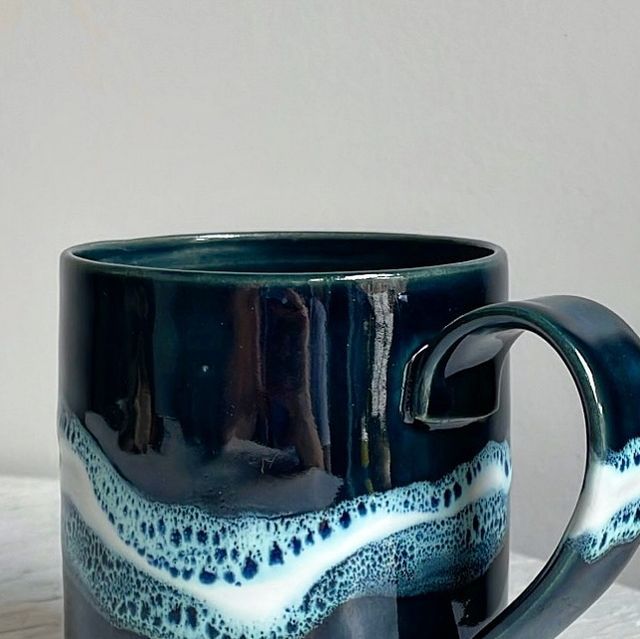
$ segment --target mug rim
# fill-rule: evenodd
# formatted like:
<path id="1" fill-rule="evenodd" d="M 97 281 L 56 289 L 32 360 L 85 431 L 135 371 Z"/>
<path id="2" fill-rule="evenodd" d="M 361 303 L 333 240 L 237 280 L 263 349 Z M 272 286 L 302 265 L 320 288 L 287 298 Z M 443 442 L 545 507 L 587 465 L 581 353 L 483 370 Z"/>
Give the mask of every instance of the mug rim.
<path id="1" fill-rule="evenodd" d="M 60 265 L 70 264 L 82 269 L 123 276 L 133 276 L 156 279 L 168 279 L 251 281 L 289 281 L 352 280 L 397 277 L 408 278 L 450 274 L 491 267 L 506 267 L 507 253 L 500 245 L 482 239 L 417 233 L 340 231 L 242 231 L 234 232 L 192 233 L 149 236 L 88 242 L 72 245 L 60 254 Z M 173 249 L 184 250 L 207 242 L 213 244 L 229 241 L 234 240 L 249 248 L 252 244 L 283 241 L 347 241 L 353 243 L 372 241 L 380 242 L 382 249 L 386 243 L 389 247 L 404 243 L 424 244 L 425 248 L 436 245 L 450 247 L 452 251 L 474 251 L 474 256 L 415 265 L 365 268 L 286 270 L 191 268 L 184 266 L 143 264 L 134 262 L 134 251 L 169 251 Z M 125 257 L 131 257 L 133 261 L 126 261 Z"/>

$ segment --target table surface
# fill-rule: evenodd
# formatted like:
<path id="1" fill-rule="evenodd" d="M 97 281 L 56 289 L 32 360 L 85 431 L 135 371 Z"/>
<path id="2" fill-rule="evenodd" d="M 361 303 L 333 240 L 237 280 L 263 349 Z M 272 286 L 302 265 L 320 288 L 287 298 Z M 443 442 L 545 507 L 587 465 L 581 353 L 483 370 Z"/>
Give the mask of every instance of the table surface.
<path id="1" fill-rule="evenodd" d="M 59 530 L 58 509 L 59 503 L 57 482 L 52 480 L 0 477 L 0 639 L 60 639 L 62 632 L 62 592 L 60 574 Z M 640 637 L 640 591 L 615 584 L 592 608 L 561 635 L 562 639 L 620 639 Z M 542 565 L 540 561 L 519 555 L 513 555 L 510 588 L 511 598 L 519 593 Z"/>

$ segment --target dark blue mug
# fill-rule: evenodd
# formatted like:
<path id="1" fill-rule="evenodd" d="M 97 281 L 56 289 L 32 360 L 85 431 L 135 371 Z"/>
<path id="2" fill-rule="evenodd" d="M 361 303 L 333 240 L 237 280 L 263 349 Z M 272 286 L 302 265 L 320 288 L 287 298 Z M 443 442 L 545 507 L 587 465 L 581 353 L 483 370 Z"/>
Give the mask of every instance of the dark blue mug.
<path id="1" fill-rule="evenodd" d="M 93 243 L 66 250 L 61 259 L 60 390 L 59 431 L 61 470 L 66 639 L 427 639 L 555 637 L 606 589 L 636 549 L 640 534 L 640 340 L 618 316 L 595 302 L 567 295 L 508 303 L 506 253 L 487 242 L 410 235 L 335 233 L 266 233 L 187 236 Z M 524 329 L 539 334 L 561 355 L 577 384 L 585 411 L 589 453 L 582 494 L 563 538 L 542 572 L 518 599 L 504 610 L 507 588 L 510 460 L 507 352 Z"/>

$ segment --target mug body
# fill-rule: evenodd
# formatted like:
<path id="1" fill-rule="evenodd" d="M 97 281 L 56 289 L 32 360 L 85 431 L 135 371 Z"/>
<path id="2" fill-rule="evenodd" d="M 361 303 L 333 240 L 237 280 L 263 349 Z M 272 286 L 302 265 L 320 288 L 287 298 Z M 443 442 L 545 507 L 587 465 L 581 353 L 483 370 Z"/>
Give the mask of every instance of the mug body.
<path id="1" fill-rule="evenodd" d="M 506 603 L 508 549 L 508 498 L 510 481 L 508 379 L 488 368 L 486 377 L 456 387 L 471 396 L 501 390 L 501 406 L 492 416 L 461 428 L 437 429 L 405 422 L 400 403 L 406 367 L 412 356 L 461 313 L 507 298 L 507 260 L 502 250 L 485 242 L 419 236 L 371 234 L 275 233 L 185 236 L 88 244 L 67 250 L 61 258 L 60 381 L 59 423 L 66 639 L 285 639 L 451 639 L 471 636 Z"/>

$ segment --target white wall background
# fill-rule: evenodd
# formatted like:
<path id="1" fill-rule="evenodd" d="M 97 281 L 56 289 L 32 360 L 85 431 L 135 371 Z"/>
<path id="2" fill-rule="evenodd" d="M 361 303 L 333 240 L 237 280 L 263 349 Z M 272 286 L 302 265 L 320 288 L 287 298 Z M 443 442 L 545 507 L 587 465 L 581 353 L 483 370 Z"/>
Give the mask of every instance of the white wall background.
<path id="1" fill-rule="evenodd" d="M 0 473 L 56 474 L 54 426 L 56 387 L 57 255 L 68 244 L 92 239 L 196 231 L 267 229 L 356 229 L 410 231 L 483 237 L 503 244 L 510 254 L 514 298 L 561 292 L 591 296 L 614 308 L 640 331 L 640 4 L 634 0 L 518 1 L 263 1 L 0 0 L 0 466 Z M 557 358 L 531 337 L 516 347 L 513 360 L 515 465 L 514 545 L 540 557 L 549 552 L 560 534 L 579 489 L 584 443 L 577 393 Z M 640 559 L 625 575 L 628 583 L 640 586 Z"/>

